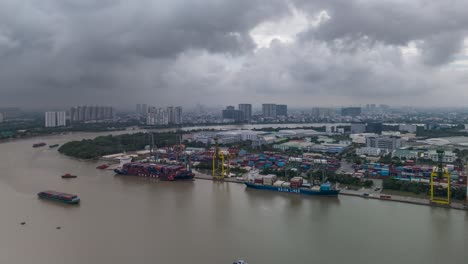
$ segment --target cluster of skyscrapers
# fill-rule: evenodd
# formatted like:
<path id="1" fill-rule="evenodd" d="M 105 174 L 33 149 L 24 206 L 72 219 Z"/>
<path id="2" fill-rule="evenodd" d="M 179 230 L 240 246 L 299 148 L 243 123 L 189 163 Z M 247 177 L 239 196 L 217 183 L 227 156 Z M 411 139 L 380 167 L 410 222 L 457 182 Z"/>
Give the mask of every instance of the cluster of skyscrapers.
<path id="1" fill-rule="evenodd" d="M 101 120 L 106 120 L 113 119 L 114 117 L 114 111 L 113 107 L 107 106 L 78 106 L 76 107 L 72 107 L 70 110 L 70 120 L 73 122 L 98 121 Z"/>
<path id="2" fill-rule="evenodd" d="M 222 110 L 222 115 L 223 119 L 231 119 L 235 121 L 239 122 L 243 121 L 248 122 L 251 120 L 252 114 L 252 105 L 250 104 L 240 104 L 239 103 L 237 111 L 234 106 L 227 106 L 226 109 Z"/>
<path id="3" fill-rule="evenodd" d="M 235 109 L 232 105 L 225 107 L 227 108 L 222 111 L 223 118 L 226 119 L 231 119 L 238 122 L 249 122 L 252 118 L 252 105 L 250 104 L 239 104 L 239 109 Z"/>
<path id="4" fill-rule="evenodd" d="M 222 115 L 223 119 L 231 119 L 235 121 L 242 122 L 250 122 L 252 119 L 252 104 L 239 104 L 237 109 L 233 106 L 227 106 L 226 109 L 222 110 Z M 287 105 L 267 104 L 262 104 L 262 114 L 263 118 L 275 119 L 281 116 L 287 117 Z"/>
<path id="5" fill-rule="evenodd" d="M 287 105 L 273 104 L 262 104 L 262 109 L 263 117 L 266 118 L 270 118 L 275 119 L 280 116 L 286 117 L 287 115 Z"/>
<path id="6" fill-rule="evenodd" d="M 51 112 L 45 112 L 45 127 L 55 127 L 66 126 L 66 112 L 64 111 L 53 112 L 49 111 Z"/>
<path id="7" fill-rule="evenodd" d="M 341 115 L 344 116 L 356 117 L 361 115 L 362 110 L 361 107 L 343 107 L 341 110 Z"/>
<path id="8" fill-rule="evenodd" d="M 147 125 L 166 125 L 173 124 L 177 125 L 183 123 L 182 116 L 182 107 L 179 106 L 175 107 L 171 106 L 166 108 L 157 108 L 153 106 L 149 106 L 146 104 L 136 104 L 136 110 L 137 114 L 145 119 Z"/>

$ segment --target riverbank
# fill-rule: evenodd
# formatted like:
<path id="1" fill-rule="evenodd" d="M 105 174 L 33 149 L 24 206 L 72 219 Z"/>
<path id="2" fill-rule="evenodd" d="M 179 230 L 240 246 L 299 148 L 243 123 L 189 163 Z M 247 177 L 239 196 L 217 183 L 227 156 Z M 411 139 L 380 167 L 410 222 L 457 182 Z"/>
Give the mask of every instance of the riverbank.
<path id="1" fill-rule="evenodd" d="M 258 123 L 256 124 L 203 124 L 197 125 L 193 124 L 189 124 L 182 126 L 166 126 L 160 127 L 130 126 L 106 130 L 97 129 L 97 130 L 88 129 L 80 130 L 70 130 L 56 131 L 48 133 L 33 134 L 12 138 L 6 138 L 0 139 L 0 144 L 13 141 L 42 137 L 73 133 L 98 133 L 106 135 L 109 134 L 122 134 L 122 132 L 134 133 L 139 132 L 153 132 L 157 131 L 164 132 L 178 131 L 181 130 L 187 132 L 201 130 L 209 130 L 214 129 L 218 130 L 235 129 L 255 129 L 270 128 L 289 129 L 306 128 L 349 125 L 349 123 Z"/>
<path id="2" fill-rule="evenodd" d="M 429 200 L 420 198 L 412 197 L 397 195 L 389 195 L 389 198 L 383 198 L 377 193 L 372 194 L 372 193 L 367 196 L 363 196 L 363 192 L 354 190 L 341 190 L 340 195 L 360 197 L 364 199 L 369 199 L 385 201 L 405 203 L 418 205 L 422 205 L 434 207 L 438 207 L 450 209 L 463 210 L 467 210 L 467 207 L 463 203 L 453 202 L 449 205 L 445 205 L 431 204 Z M 204 174 L 197 171 L 195 173 L 195 179 L 205 180 L 216 181 L 211 175 Z M 244 181 L 240 181 L 234 178 L 225 178 L 223 182 L 235 183 L 240 184 L 244 184 Z"/>

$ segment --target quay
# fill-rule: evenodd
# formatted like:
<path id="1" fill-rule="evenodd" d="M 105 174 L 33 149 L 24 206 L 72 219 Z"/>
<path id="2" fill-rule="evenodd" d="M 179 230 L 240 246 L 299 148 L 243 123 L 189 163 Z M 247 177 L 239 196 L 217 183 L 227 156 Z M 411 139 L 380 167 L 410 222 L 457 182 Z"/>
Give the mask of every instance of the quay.
<path id="1" fill-rule="evenodd" d="M 363 192 L 350 190 L 341 190 L 340 195 L 360 197 L 364 199 L 369 199 L 385 201 L 405 203 L 419 205 L 423 205 L 428 206 L 445 208 L 449 209 L 464 210 L 468 210 L 467 206 L 461 203 L 452 203 L 448 205 L 431 204 L 429 200 L 425 199 L 409 197 L 393 195 L 390 196 L 390 198 L 381 198 L 379 194 L 369 194 L 369 196 L 363 196 Z M 217 181 L 210 175 L 204 174 L 194 170 L 195 175 L 194 179 Z M 222 181 L 232 183 L 243 184 L 245 181 L 240 181 L 234 178 L 226 178 Z"/>

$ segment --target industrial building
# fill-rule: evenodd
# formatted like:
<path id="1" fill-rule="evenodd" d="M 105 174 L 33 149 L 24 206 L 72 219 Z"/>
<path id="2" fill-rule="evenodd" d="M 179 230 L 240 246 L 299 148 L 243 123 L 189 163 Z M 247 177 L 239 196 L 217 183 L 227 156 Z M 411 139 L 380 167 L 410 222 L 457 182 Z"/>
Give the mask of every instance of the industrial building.
<path id="1" fill-rule="evenodd" d="M 392 153 L 392 157 L 398 157 L 399 159 L 403 159 L 410 160 L 417 159 L 419 156 L 418 151 L 406 149 L 394 149 Z"/>
<path id="2" fill-rule="evenodd" d="M 454 152 L 446 150 L 445 152 L 444 150 L 443 161 L 444 162 L 448 163 L 452 163 L 457 159 L 457 155 Z M 429 159 L 430 159 L 433 161 L 438 161 L 438 154 L 436 150 L 430 150 L 424 153 L 424 158 Z"/>
<path id="3" fill-rule="evenodd" d="M 417 129 L 417 125 L 413 124 L 400 124 L 399 127 L 399 131 L 405 131 L 411 133 L 416 133 Z"/>
<path id="4" fill-rule="evenodd" d="M 356 154 L 358 155 L 375 156 L 379 156 L 383 154 L 385 152 L 381 150 L 383 149 L 371 147 L 364 147 L 360 148 L 357 148 L 356 150 Z"/>
<path id="5" fill-rule="evenodd" d="M 366 130 L 365 132 L 367 133 L 382 134 L 383 128 L 383 124 L 379 122 L 371 122 L 366 124 Z"/>
<path id="6" fill-rule="evenodd" d="M 355 134 L 364 133 L 366 130 L 366 124 L 364 123 L 351 123 L 351 134 Z"/>
<path id="7" fill-rule="evenodd" d="M 380 136 L 371 136 L 366 138 L 366 146 L 369 147 L 378 148 L 387 150 L 391 151 L 393 150 L 401 147 L 401 139 L 396 137 Z"/>
<path id="8" fill-rule="evenodd" d="M 435 162 L 439 161 L 438 160 L 438 154 L 436 150 L 429 150 L 421 151 L 419 152 L 415 150 L 401 149 L 395 149 L 392 153 L 392 157 L 397 157 L 401 159 L 403 159 L 403 158 L 407 160 L 420 158 L 429 159 Z M 445 152 L 444 150 L 443 162 L 448 163 L 452 163 L 457 159 L 457 155 L 454 152 L 447 150 Z"/>
<path id="9" fill-rule="evenodd" d="M 64 111 L 59 111 L 57 112 L 45 112 L 45 127 L 57 127 L 66 126 L 66 112 Z"/>
<path id="10" fill-rule="evenodd" d="M 300 150 L 308 152 L 334 153 L 339 153 L 341 152 L 348 147 L 348 145 L 340 144 L 330 144 L 332 143 L 316 144 L 312 143 L 306 140 L 293 140 L 291 141 L 280 144 L 273 145 L 274 150 L 275 149 L 279 149 L 284 151 L 287 150 Z"/>

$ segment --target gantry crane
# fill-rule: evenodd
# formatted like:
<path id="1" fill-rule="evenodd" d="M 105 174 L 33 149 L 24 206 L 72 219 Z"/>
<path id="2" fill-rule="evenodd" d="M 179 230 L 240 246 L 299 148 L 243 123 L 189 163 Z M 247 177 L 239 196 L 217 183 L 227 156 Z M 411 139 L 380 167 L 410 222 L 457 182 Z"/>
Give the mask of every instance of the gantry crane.
<path id="1" fill-rule="evenodd" d="M 212 159 L 212 173 L 213 179 L 220 180 L 224 180 L 225 175 L 224 156 L 223 152 L 219 150 L 218 139 L 217 135 L 214 139 L 215 143 L 215 148 Z"/>
<path id="2" fill-rule="evenodd" d="M 447 169 L 443 164 L 444 152 L 443 150 L 437 150 L 438 160 L 437 166 L 434 167 L 430 177 L 430 202 L 434 204 L 450 205 L 450 198 L 451 194 L 450 189 L 450 173 Z M 447 196 L 445 197 L 437 197 L 435 196 L 434 187 L 435 189 L 434 183 L 434 179 L 436 176 L 439 180 L 439 181 L 443 179 L 443 178 L 447 178 Z"/>

